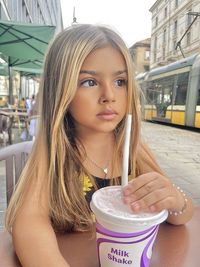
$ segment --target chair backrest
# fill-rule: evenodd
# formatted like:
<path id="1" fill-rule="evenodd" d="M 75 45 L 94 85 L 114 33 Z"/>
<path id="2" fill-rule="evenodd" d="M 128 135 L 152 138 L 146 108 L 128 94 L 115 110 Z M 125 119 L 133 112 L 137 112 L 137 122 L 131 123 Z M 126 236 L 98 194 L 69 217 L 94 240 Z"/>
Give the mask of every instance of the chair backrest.
<path id="1" fill-rule="evenodd" d="M 0 161 L 5 161 L 6 184 L 6 192 L 7 204 L 8 204 L 15 187 L 15 183 L 16 184 L 23 169 L 29 154 L 30 154 L 33 145 L 33 141 L 28 141 L 19 143 L 11 145 L 10 145 L 1 149 L 0 150 Z"/>

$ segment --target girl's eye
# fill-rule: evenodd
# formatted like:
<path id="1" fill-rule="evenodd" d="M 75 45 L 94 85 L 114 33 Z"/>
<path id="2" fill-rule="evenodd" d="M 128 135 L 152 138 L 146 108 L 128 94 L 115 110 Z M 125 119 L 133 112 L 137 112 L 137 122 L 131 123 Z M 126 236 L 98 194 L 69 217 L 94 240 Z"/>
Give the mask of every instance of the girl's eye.
<path id="1" fill-rule="evenodd" d="M 91 87 L 97 85 L 97 84 L 94 80 L 90 79 L 82 81 L 81 81 L 80 85 L 84 87 Z"/>
<path id="2" fill-rule="evenodd" d="M 115 81 L 116 85 L 116 86 L 121 87 L 128 85 L 127 84 L 127 80 L 125 79 L 119 79 Z"/>

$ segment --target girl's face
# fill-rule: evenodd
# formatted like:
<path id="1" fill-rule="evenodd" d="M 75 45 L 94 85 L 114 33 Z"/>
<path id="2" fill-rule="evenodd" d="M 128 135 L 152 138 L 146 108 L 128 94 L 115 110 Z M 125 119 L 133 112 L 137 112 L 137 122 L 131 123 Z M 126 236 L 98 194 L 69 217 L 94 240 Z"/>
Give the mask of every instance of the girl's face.
<path id="1" fill-rule="evenodd" d="M 87 134 L 94 132 L 98 133 L 102 132 L 107 133 L 112 132 L 123 118 L 126 112 L 127 100 L 127 70 L 124 58 L 123 57 L 120 52 L 111 46 L 105 46 L 107 47 L 98 49 L 91 53 L 85 60 L 80 71 L 77 90 L 74 98 L 70 105 L 69 111 L 74 120 L 74 121 L 78 135 Z"/>

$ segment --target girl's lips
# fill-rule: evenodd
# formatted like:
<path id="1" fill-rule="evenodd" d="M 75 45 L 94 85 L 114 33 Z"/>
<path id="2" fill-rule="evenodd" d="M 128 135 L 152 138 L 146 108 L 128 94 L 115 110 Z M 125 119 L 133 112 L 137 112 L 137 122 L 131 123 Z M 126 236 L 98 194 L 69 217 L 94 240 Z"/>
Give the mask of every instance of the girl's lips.
<path id="1" fill-rule="evenodd" d="M 97 117 L 101 119 L 102 120 L 113 120 L 117 115 L 117 113 L 113 111 L 104 111 L 106 112 L 102 112 L 98 114 L 97 113 Z"/>

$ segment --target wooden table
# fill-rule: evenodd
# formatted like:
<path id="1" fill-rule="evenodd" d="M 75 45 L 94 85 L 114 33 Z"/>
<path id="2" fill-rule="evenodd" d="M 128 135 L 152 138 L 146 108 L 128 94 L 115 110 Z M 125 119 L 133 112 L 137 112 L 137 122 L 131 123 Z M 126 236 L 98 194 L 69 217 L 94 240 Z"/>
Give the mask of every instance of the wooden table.
<path id="1" fill-rule="evenodd" d="M 195 215 L 190 222 L 182 226 L 174 226 L 164 223 L 160 226 L 159 232 L 153 249 L 153 254 L 150 267 L 200 267 L 200 239 L 199 235 L 200 223 L 200 207 L 195 209 Z M 95 238 L 94 232 L 90 233 L 75 233 L 57 236 L 59 247 L 62 254 L 69 263 L 71 267 L 98 267 Z M 10 236 L 5 231 L 0 234 L 0 267 L 19 267 L 21 266 L 14 252 L 12 245 Z"/>

